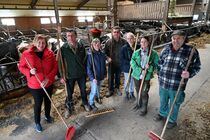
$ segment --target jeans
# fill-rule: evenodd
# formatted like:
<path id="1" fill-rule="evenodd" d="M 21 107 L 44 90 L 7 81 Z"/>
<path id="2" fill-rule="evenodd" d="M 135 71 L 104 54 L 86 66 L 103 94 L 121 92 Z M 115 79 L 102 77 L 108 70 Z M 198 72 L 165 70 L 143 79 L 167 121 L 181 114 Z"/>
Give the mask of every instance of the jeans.
<path id="1" fill-rule="evenodd" d="M 90 81 L 91 83 L 91 91 L 89 97 L 89 104 L 92 105 L 94 104 L 94 99 L 95 97 L 100 98 L 100 89 L 102 81 L 97 81 L 97 83 L 96 83 L 92 81 Z"/>
<path id="2" fill-rule="evenodd" d="M 133 78 L 130 74 L 130 82 L 127 84 L 127 82 L 129 74 L 130 73 L 125 73 L 124 71 L 124 91 L 129 92 L 134 92 L 134 83 Z M 127 85 L 127 86 L 126 88 L 126 83 Z M 129 87 L 129 88 L 128 89 L 128 87 Z"/>
<path id="3" fill-rule="evenodd" d="M 112 65 L 111 64 L 111 69 L 109 66 L 108 71 L 108 77 L 109 91 L 114 91 L 114 87 L 115 88 L 119 89 L 120 85 L 120 77 L 121 71 L 120 67 Z"/>
<path id="4" fill-rule="evenodd" d="M 67 79 L 67 83 L 66 81 L 67 86 L 68 96 L 67 98 L 68 102 L 72 103 L 73 101 L 72 97 L 74 90 L 75 83 L 77 80 L 78 85 L 80 89 L 81 96 L 83 105 L 88 105 L 86 90 L 86 77 L 84 76 L 80 77 L 82 78 L 77 78 Z"/>
<path id="5" fill-rule="evenodd" d="M 164 117 L 167 117 L 173 102 L 177 91 L 164 89 L 165 88 L 160 87 L 159 91 L 160 99 L 160 115 Z M 172 113 L 169 119 L 169 122 L 174 123 L 177 121 L 177 118 L 180 106 L 184 101 L 185 97 L 185 95 L 184 91 L 180 91 L 175 103 L 174 106 Z"/>
<path id="6" fill-rule="evenodd" d="M 29 88 L 29 90 L 31 93 L 34 99 L 34 118 L 36 125 L 38 122 L 38 124 L 40 123 L 41 109 L 42 103 L 44 98 L 44 104 L 45 108 L 44 106 L 45 111 L 45 115 L 48 119 L 50 117 L 51 103 L 49 99 L 43 89 L 33 89 Z M 47 91 L 50 97 L 52 96 L 53 87 L 52 85 L 50 86 L 44 89 L 48 90 Z"/>

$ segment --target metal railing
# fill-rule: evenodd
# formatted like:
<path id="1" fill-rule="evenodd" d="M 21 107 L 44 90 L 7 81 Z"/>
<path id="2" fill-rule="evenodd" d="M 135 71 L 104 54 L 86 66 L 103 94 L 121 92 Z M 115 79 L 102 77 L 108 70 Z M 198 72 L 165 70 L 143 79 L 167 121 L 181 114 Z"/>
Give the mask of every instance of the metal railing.
<path id="1" fill-rule="evenodd" d="M 179 17 L 186 16 L 192 16 L 193 10 L 193 5 L 191 4 L 184 4 L 180 5 L 176 5 L 175 8 L 175 15 Z"/>
<path id="2" fill-rule="evenodd" d="M 118 16 L 119 20 L 137 20 L 135 19 L 144 20 L 156 20 L 163 19 L 163 15 L 165 11 L 165 5 L 166 3 L 162 1 L 155 1 L 153 2 L 149 2 L 139 3 L 127 5 L 118 5 Z"/>
<path id="3" fill-rule="evenodd" d="M 0 96 L 5 93 L 9 93 L 7 92 L 23 87 L 27 86 L 26 85 L 26 80 L 24 75 L 22 75 L 18 69 L 17 64 L 19 62 L 12 62 L 10 63 L 0 64 Z"/>
<path id="4" fill-rule="evenodd" d="M 118 16 L 119 20 L 162 20 L 164 17 L 164 12 L 166 12 L 166 2 L 164 1 L 155 1 L 153 2 L 148 2 L 138 3 L 126 5 L 118 5 Z M 175 16 L 178 17 L 192 16 L 193 10 L 193 4 L 183 4 L 179 5 L 176 5 L 175 8 L 174 13 L 175 11 Z M 170 13 L 169 14 L 170 16 Z"/>

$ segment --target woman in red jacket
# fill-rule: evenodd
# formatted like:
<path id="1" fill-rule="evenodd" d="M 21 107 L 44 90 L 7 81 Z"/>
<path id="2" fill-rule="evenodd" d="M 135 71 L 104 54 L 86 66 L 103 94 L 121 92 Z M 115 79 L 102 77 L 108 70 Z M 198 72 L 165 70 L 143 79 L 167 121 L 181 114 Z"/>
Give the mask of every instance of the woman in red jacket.
<path id="1" fill-rule="evenodd" d="M 47 40 L 46 36 L 42 35 L 36 35 L 33 42 L 28 50 L 23 52 L 22 56 L 20 60 L 19 66 L 18 66 L 21 73 L 23 73 L 26 77 L 29 90 L 31 92 L 34 99 L 34 110 L 35 128 L 37 132 L 41 132 L 42 131 L 42 127 L 40 123 L 41 107 L 44 98 L 45 112 L 45 120 L 50 124 L 53 120 L 51 116 L 50 117 L 51 103 L 41 86 L 37 80 L 35 76 L 35 74 L 36 74 L 42 83 L 42 84 L 46 89 L 50 97 L 51 97 L 53 89 L 53 83 L 58 70 L 57 62 L 56 60 L 53 52 L 47 48 Z M 26 59 L 28 60 L 32 67 L 31 69 L 26 60 Z"/>

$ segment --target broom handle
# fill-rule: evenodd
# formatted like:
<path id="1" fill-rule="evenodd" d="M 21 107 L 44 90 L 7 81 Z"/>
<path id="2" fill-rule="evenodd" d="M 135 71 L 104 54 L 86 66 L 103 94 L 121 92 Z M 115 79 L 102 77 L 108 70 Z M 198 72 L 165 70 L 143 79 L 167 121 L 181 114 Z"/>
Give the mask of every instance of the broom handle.
<path id="1" fill-rule="evenodd" d="M 126 89 L 128 85 L 129 81 L 130 83 L 131 72 L 132 68 L 130 67 L 129 69 L 128 78 L 126 82 L 124 90 L 125 89 Z M 139 33 L 137 33 L 135 44 L 133 53 L 134 51 L 135 53 L 137 45 L 139 36 Z"/>
<path id="2" fill-rule="evenodd" d="M 42 84 L 42 83 L 39 78 L 37 74 L 35 72 L 35 76 L 37 80 L 46 94 L 53 106 L 56 111 L 64 124 L 65 124 L 66 128 L 68 128 L 68 126 L 59 112 L 57 108 L 52 100 L 49 95 L 47 91 L 43 85 Z M 32 66 L 26 57 L 25 58 L 25 59 L 30 68 L 31 70 L 32 68 Z"/>
<path id="3" fill-rule="evenodd" d="M 97 80 L 96 77 L 97 79 L 96 75 L 95 64 L 94 65 L 93 53 L 91 47 L 90 48 L 91 58 L 93 70 L 95 80 Z M 100 81 L 97 81 L 97 88 L 96 89 L 98 94 L 98 98 L 100 101 L 100 94 L 99 96 L 100 93 L 98 89 L 98 82 Z"/>
<path id="4" fill-rule="evenodd" d="M 165 123 L 160 137 L 162 138 L 165 132 L 167 124 L 168 124 L 170 116 L 171 116 L 175 103 L 180 91 L 181 87 L 182 86 L 184 82 L 184 78 L 182 78 L 179 84 L 179 86 L 177 91 L 173 102 L 168 115 L 167 118 L 166 122 Z M 188 68 L 192 59 L 195 49 L 194 47 L 193 47 L 190 54 L 187 64 L 185 68 L 185 70 L 188 70 Z"/>

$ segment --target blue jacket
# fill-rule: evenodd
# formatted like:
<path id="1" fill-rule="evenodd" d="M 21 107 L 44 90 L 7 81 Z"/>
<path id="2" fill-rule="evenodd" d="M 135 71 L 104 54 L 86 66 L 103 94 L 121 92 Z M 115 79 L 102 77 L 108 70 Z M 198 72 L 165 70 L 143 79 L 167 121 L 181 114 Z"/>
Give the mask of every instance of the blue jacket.
<path id="1" fill-rule="evenodd" d="M 132 57 L 133 51 L 127 42 L 121 49 L 120 55 L 121 65 L 121 71 L 127 73 L 129 72 L 130 66 L 130 62 Z M 136 48 L 136 50 L 140 48 L 140 45 L 137 45 Z"/>
<path id="2" fill-rule="evenodd" d="M 104 79 L 106 76 L 106 57 L 104 53 L 100 51 L 93 51 L 92 55 L 93 53 L 93 57 L 94 63 L 96 73 L 96 80 L 100 81 Z M 91 81 L 94 79 L 95 79 L 94 75 L 93 66 L 91 55 L 91 53 L 92 52 L 88 51 L 87 60 L 87 74 L 88 76 Z"/>

